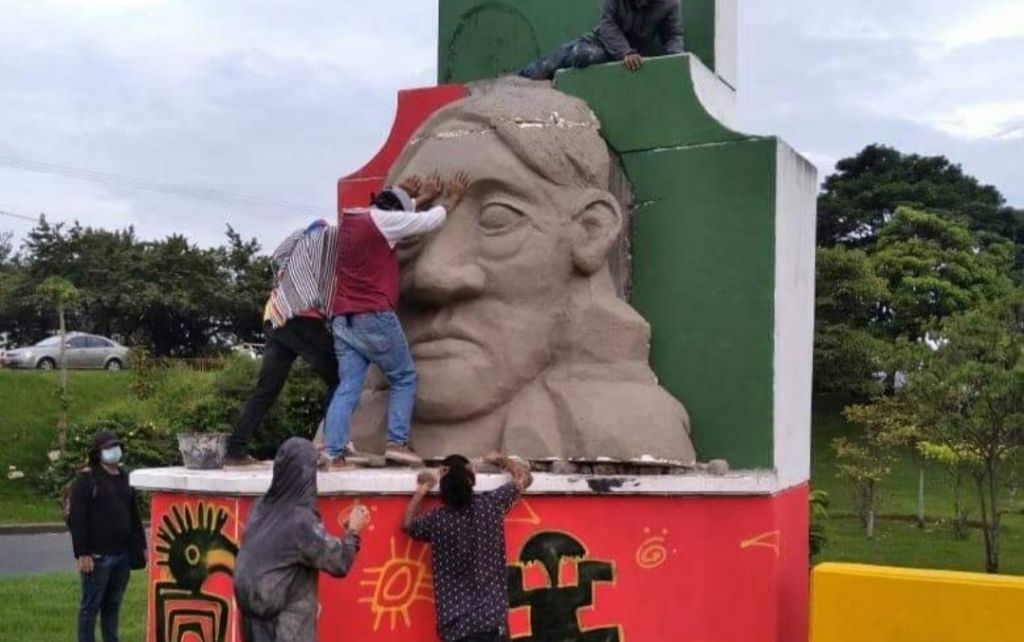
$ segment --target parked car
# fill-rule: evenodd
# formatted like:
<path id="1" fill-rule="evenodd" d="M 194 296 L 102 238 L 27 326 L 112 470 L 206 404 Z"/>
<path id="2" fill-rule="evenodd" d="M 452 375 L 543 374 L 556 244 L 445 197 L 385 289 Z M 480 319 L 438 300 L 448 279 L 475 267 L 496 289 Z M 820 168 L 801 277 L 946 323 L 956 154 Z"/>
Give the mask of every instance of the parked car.
<path id="1" fill-rule="evenodd" d="M 68 368 L 101 368 L 112 371 L 120 370 L 127 364 L 129 349 L 107 338 L 83 333 L 68 333 L 64 356 Z M 10 350 L 6 351 L 0 359 L 5 367 L 21 368 L 54 369 L 60 365 L 61 340 L 59 336 L 51 336 L 29 347 Z"/>

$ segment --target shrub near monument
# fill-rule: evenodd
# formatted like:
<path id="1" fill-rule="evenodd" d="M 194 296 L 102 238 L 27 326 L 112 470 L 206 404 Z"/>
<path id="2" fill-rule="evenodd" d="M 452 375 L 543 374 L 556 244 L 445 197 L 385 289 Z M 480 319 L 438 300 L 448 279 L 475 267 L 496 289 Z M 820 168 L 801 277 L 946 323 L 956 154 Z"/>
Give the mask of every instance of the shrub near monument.
<path id="1" fill-rule="evenodd" d="M 41 478 L 42 490 L 49 495 L 59 493 L 67 481 L 85 464 L 89 440 L 95 432 L 102 429 L 112 430 L 122 438 L 125 454 L 125 464 L 130 468 L 176 466 L 181 464 L 176 435 L 181 432 L 228 432 L 250 390 L 258 368 L 258 361 L 240 356 L 228 361 L 226 368 L 214 373 L 201 373 L 181 365 L 133 369 L 129 395 L 99 406 L 83 418 L 70 422 L 67 455 L 48 466 Z M 319 420 L 319 403 L 325 391 L 322 383 L 307 367 L 297 367 L 254 442 L 253 451 L 260 458 L 271 459 L 278 446 L 290 436 L 299 435 L 312 438 Z"/>

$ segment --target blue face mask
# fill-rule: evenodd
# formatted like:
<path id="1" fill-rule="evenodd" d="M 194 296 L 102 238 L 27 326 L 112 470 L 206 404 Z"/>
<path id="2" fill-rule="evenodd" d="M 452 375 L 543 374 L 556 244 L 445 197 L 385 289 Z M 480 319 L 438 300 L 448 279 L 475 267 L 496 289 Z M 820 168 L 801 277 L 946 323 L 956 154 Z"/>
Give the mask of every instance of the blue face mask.
<path id="1" fill-rule="evenodd" d="M 109 465 L 116 465 L 122 460 L 122 450 L 120 446 L 115 446 L 110 448 L 104 449 L 100 452 L 102 462 Z"/>

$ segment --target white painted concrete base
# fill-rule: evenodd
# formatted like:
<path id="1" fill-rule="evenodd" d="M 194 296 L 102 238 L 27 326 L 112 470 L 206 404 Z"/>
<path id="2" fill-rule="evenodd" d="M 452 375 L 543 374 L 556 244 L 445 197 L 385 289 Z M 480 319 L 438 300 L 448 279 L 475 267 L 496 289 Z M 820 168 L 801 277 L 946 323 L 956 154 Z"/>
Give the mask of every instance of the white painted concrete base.
<path id="1" fill-rule="evenodd" d="M 773 471 L 737 471 L 721 476 L 701 474 L 683 475 L 617 476 L 536 474 L 529 494 L 586 494 L 605 493 L 631 495 L 771 495 L 785 489 L 779 487 L 777 477 Z M 179 468 L 142 469 L 131 473 L 130 481 L 135 488 L 149 491 L 241 496 L 262 495 L 270 485 L 272 471 L 269 462 L 264 469 L 202 471 Z M 319 495 L 394 495 L 411 494 L 414 489 L 417 471 L 409 469 L 365 469 L 318 474 Z M 483 474 L 478 476 L 477 489 L 483 491 L 495 489 L 507 480 L 506 476 L 498 474 Z"/>

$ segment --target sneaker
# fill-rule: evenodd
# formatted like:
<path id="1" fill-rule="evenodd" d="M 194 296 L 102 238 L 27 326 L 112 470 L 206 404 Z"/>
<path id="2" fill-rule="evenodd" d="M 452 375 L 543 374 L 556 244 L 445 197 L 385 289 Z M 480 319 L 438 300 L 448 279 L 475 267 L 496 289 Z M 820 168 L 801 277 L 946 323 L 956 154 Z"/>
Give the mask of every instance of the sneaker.
<path id="1" fill-rule="evenodd" d="M 424 465 L 421 457 L 420 457 L 406 445 L 402 445 L 392 442 L 388 442 L 385 451 L 385 457 L 388 461 L 412 467 L 421 467 Z"/>
<path id="2" fill-rule="evenodd" d="M 358 467 L 346 460 L 345 456 L 331 457 L 325 453 L 321 453 L 318 460 L 318 468 L 324 472 L 336 472 L 354 470 Z"/>
<path id="3" fill-rule="evenodd" d="M 223 461 L 223 467 L 228 468 L 244 468 L 262 466 L 262 462 L 247 454 L 245 456 L 239 457 L 226 456 Z"/>
<path id="4" fill-rule="evenodd" d="M 367 465 L 371 463 L 371 457 L 368 455 L 357 450 L 353 442 L 349 442 L 344 451 L 344 457 L 347 462 L 357 465 Z"/>

